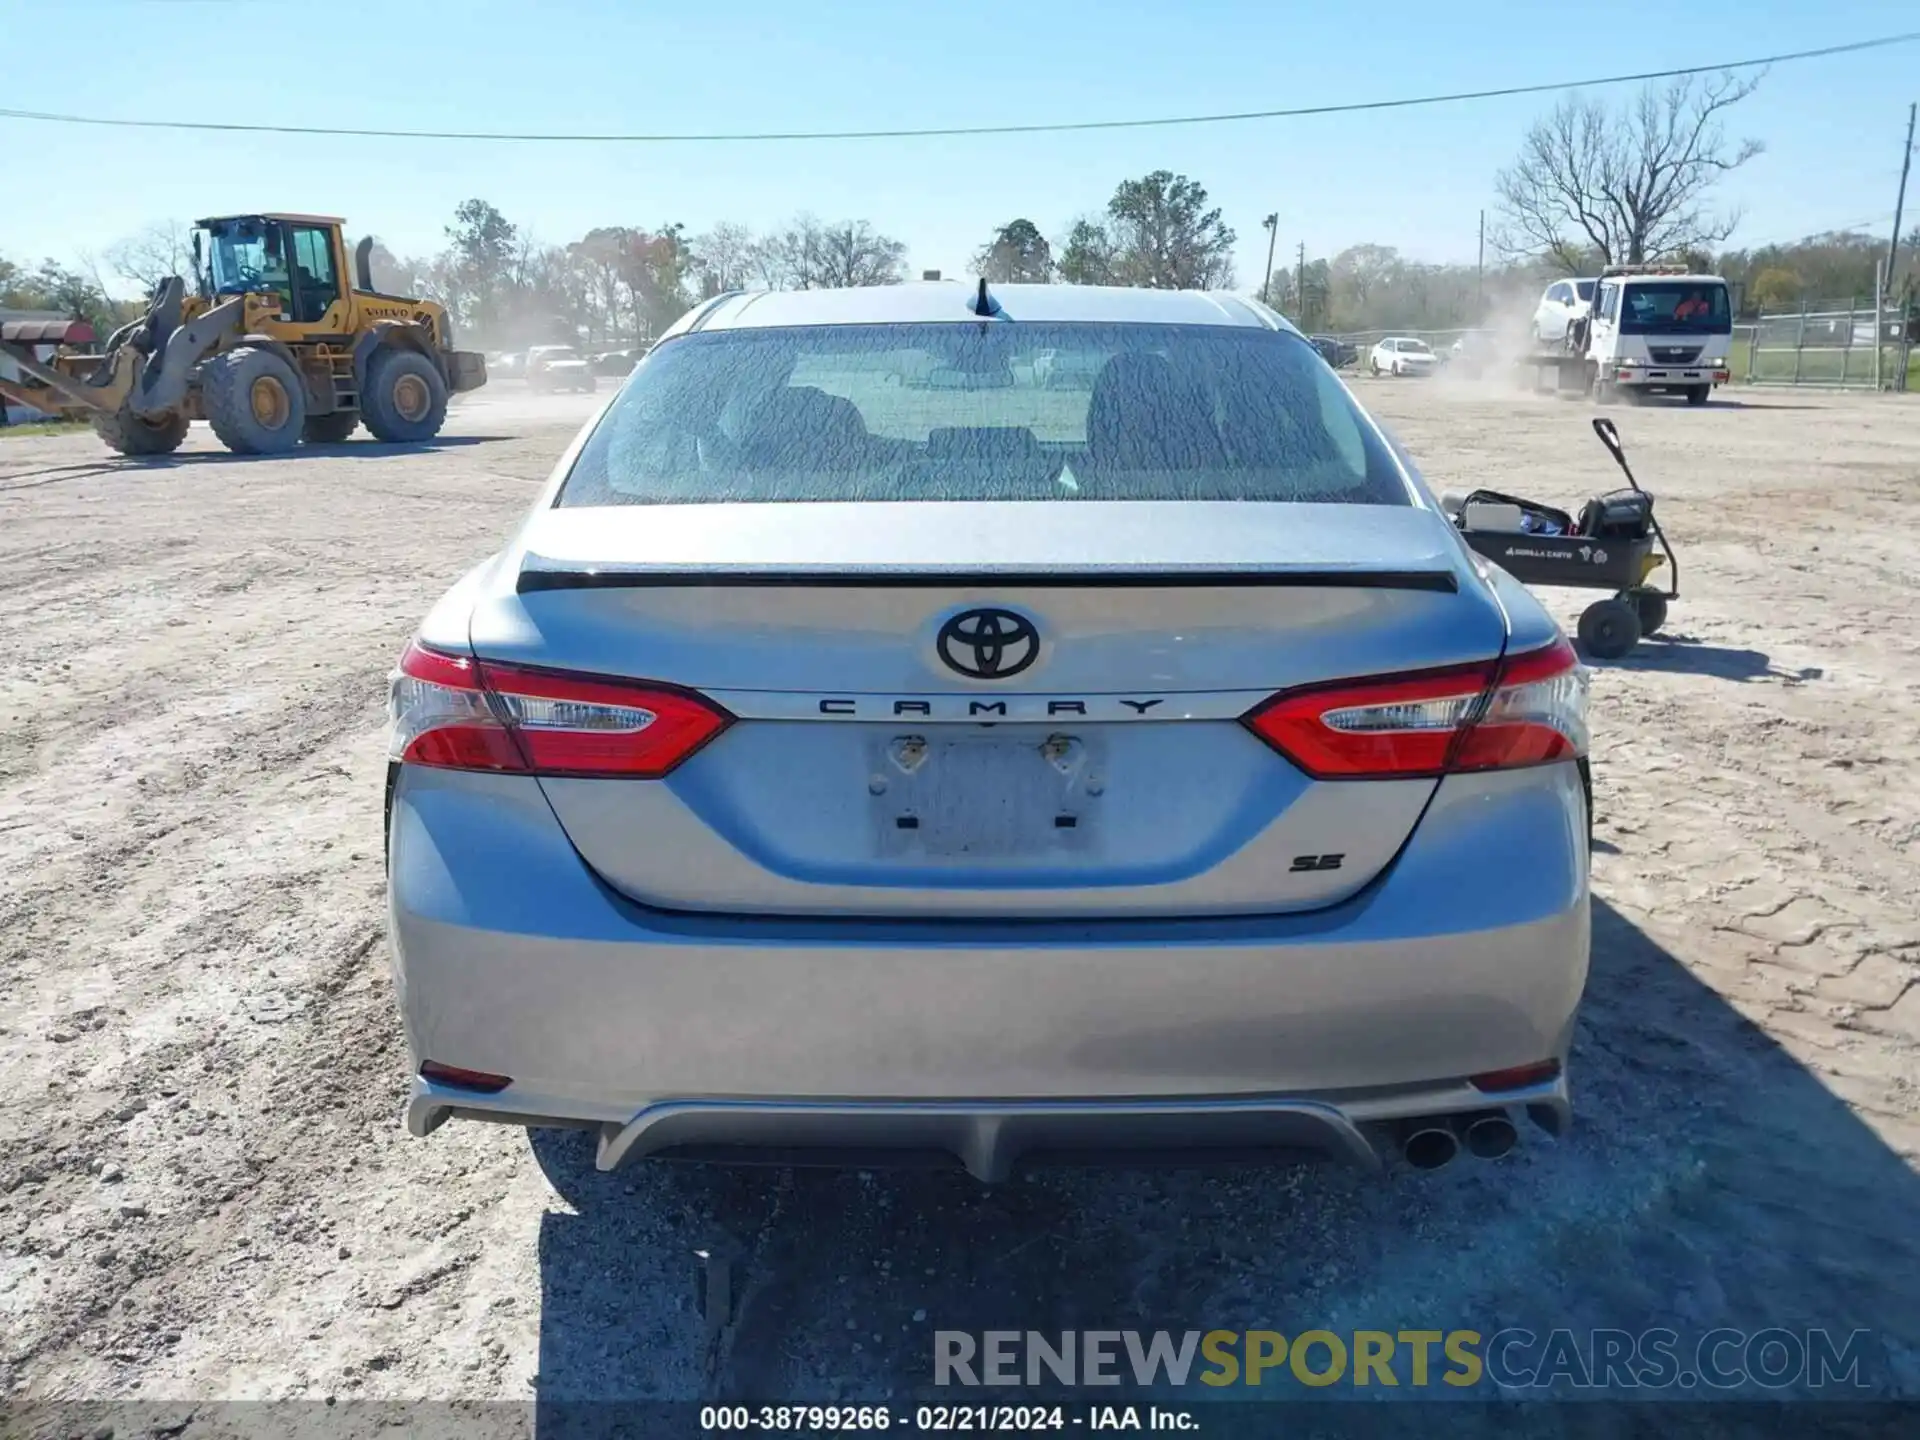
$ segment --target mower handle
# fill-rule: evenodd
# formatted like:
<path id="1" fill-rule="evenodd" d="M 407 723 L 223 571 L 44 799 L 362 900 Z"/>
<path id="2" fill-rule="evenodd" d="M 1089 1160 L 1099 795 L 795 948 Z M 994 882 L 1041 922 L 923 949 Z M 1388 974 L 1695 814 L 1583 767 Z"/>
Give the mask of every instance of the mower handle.
<path id="1" fill-rule="evenodd" d="M 1641 490 L 1626 460 L 1623 446 L 1615 426 L 1610 417 L 1596 416 L 1591 420 L 1594 431 L 1625 474 L 1630 486 L 1636 491 Z"/>
<path id="2" fill-rule="evenodd" d="M 1591 423 L 1596 434 L 1623 471 L 1631 488 L 1637 493 L 1645 493 L 1638 484 L 1627 462 L 1617 429 L 1611 419 L 1603 416 L 1594 416 Z M 1677 559 L 1657 519 L 1649 510 L 1649 523 L 1667 559 L 1670 579 L 1665 595 L 1668 600 L 1679 599 L 1679 575 Z"/>

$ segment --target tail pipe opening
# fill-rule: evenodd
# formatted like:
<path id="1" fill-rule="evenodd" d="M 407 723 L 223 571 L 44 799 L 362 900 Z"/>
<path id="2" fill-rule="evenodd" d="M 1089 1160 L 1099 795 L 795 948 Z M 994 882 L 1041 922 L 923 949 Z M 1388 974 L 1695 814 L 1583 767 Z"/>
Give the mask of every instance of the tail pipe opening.
<path id="1" fill-rule="evenodd" d="M 1470 1154 L 1481 1159 L 1498 1159 L 1513 1149 L 1518 1139 L 1516 1127 L 1504 1111 L 1490 1110 L 1483 1112 L 1457 1117 L 1455 1124 L 1465 1147 Z"/>
<path id="2" fill-rule="evenodd" d="M 1459 1141 L 1453 1129 L 1443 1119 L 1425 1119 L 1408 1122 L 1403 1128 L 1401 1136 L 1401 1151 L 1408 1164 L 1419 1170 L 1436 1170 L 1450 1163 L 1458 1153 Z"/>

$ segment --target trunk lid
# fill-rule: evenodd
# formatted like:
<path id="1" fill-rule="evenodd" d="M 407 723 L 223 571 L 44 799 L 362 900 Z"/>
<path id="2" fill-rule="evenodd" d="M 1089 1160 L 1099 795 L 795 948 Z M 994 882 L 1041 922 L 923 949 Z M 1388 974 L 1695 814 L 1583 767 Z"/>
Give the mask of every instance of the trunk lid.
<path id="1" fill-rule="evenodd" d="M 1432 780 L 1314 781 L 1238 722 L 1273 691 L 1318 681 L 1487 660 L 1501 652 L 1506 624 L 1443 517 L 1423 507 L 1175 502 L 647 505 L 541 511 L 529 523 L 472 615 L 471 642 L 482 659 L 667 682 L 701 692 L 737 717 L 729 729 L 662 781 L 543 779 L 556 814 L 583 858 L 612 886 L 642 903 L 678 910 L 868 916 L 1082 917 L 1253 913 L 1324 906 L 1355 892 L 1397 853 L 1431 796 Z"/>

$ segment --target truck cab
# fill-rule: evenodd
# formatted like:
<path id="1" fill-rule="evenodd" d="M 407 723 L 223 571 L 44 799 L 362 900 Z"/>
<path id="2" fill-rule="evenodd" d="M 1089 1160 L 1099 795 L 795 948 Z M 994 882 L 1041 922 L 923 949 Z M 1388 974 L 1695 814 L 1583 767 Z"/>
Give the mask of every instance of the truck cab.
<path id="1" fill-rule="evenodd" d="M 1713 387 L 1729 381 L 1728 357 L 1732 335 L 1732 305 L 1727 283 L 1719 276 L 1645 267 L 1615 267 L 1601 275 L 1588 322 L 1586 353 L 1590 383 L 1598 396 L 1619 389 L 1645 394 L 1681 394 L 1693 405 L 1704 405 Z"/>
<path id="2" fill-rule="evenodd" d="M 1685 265 L 1642 264 L 1605 267 L 1594 279 L 1558 281 L 1548 288 L 1533 321 L 1535 348 L 1529 360 L 1537 385 L 1551 377 L 1554 389 L 1585 391 L 1603 402 L 1619 394 L 1680 394 L 1692 405 L 1704 405 L 1715 386 L 1728 382 L 1733 306 L 1728 284 L 1720 276 L 1690 272 Z"/>

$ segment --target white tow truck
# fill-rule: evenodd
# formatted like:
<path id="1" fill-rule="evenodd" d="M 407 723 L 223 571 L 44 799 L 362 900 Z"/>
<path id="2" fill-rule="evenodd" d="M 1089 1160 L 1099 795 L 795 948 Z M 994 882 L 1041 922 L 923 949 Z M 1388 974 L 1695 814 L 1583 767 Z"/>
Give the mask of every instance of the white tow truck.
<path id="1" fill-rule="evenodd" d="M 1705 405 L 1714 387 L 1728 382 L 1733 308 L 1728 285 L 1720 276 L 1692 273 L 1683 265 L 1624 265 L 1607 267 L 1591 281 L 1556 282 L 1543 298 L 1534 323 L 1535 351 L 1528 357 L 1536 387 L 1587 393 L 1603 403 L 1622 395 L 1680 394 L 1692 405 Z M 1585 305 L 1568 305 L 1556 295 L 1576 284 L 1592 297 Z M 1555 314 L 1565 314 L 1562 333 L 1552 336 Z"/>

